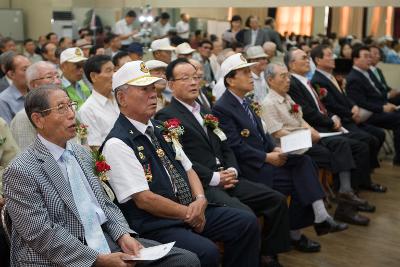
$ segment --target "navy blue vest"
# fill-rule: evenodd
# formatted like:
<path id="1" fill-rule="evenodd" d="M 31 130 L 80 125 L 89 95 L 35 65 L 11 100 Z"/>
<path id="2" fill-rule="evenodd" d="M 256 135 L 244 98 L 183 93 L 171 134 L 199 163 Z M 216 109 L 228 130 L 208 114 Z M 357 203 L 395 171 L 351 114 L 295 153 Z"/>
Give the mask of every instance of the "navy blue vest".
<path id="1" fill-rule="evenodd" d="M 144 168 L 150 168 L 152 177 L 152 182 L 148 181 L 150 190 L 154 193 L 178 202 L 173 190 L 170 179 L 157 154 L 154 147 L 147 137 L 138 131 L 126 117 L 121 113 L 113 128 L 106 138 L 103 144 L 104 145 L 108 139 L 115 137 L 121 140 L 127 145 L 132 148 L 135 153 L 137 158 Z M 156 217 L 149 213 L 137 207 L 132 199 L 122 204 L 117 203 L 128 222 L 131 228 L 141 234 L 159 229 L 175 226 L 180 226 L 184 225 L 183 221 Z M 154 127 L 154 132 L 161 146 L 166 154 L 188 184 L 188 178 L 186 172 L 180 162 L 176 161 L 174 152 L 171 145 L 164 140 L 161 132 L 162 128 L 160 123 L 152 120 Z M 100 150 L 102 150 L 103 145 Z"/>

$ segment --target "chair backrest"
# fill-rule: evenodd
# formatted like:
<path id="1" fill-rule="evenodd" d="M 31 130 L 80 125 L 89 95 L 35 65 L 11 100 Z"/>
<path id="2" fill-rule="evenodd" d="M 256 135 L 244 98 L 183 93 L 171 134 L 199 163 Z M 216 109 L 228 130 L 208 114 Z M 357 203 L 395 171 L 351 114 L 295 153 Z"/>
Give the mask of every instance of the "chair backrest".
<path id="1" fill-rule="evenodd" d="M 7 241 L 10 245 L 11 235 L 11 219 L 6 209 L 6 205 L 5 204 L 1 210 L 1 214 L 0 214 L 2 226 L 4 230 L 7 240 Z"/>

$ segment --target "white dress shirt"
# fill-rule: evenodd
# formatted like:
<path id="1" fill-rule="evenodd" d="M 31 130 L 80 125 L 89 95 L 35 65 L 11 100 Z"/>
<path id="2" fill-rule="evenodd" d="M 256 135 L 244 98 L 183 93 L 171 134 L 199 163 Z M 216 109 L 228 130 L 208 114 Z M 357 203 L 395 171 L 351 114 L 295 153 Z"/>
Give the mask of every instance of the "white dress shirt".
<path id="1" fill-rule="evenodd" d="M 259 30 L 251 30 L 251 41 L 250 45 L 253 46 L 254 46 L 256 41 L 257 35 Z"/>
<path id="2" fill-rule="evenodd" d="M 176 28 L 178 36 L 184 39 L 188 39 L 189 37 L 189 23 L 185 22 L 181 20 L 176 23 Z"/>
<path id="3" fill-rule="evenodd" d="M 222 96 L 226 89 L 223 79 L 224 78 L 220 78 L 216 84 L 212 89 L 213 94 L 215 97 L 216 101 Z"/>
<path id="4" fill-rule="evenodd" d="M 65 163 L 61 157 L 65 150 L 65 149 L 49 141 L 44 138 L 39 134 L 38 133 L 38 137 L 42 143 L 48 150 L 52 156 L 53 156 L 60 168 L 64 177 L 69 184 L 69 181 L 67 172 L 67 168 L 65 164 Z M 107 220 L 106 216 L 100 205 L 97 200 L 87 180 L 88 179 L 83 179 L 83 182 L 87 191 L 88 192 L 89 192 L 91 202 L 92 202 L 100 224 L 104 224 Z M 83 173 L 83 170 L 80 171 Z"/>
<path id="5" fill-rule="evenodd" d="M 309 81 L 306 77 L 293 73 L 291 73 L 291 75 L 298 79 L 306 88 L 312 97 L 315 103 L 315 104 L 321 113 L 323 112 L 320 109 L 318 101 L 315 95 L 315 91 L 313 91 L 314 89 L 310 87 L 309 82 Z"/>
<path id="6" fill-rule="evenodd" d="M 111 99 L 104 96 L 99 93 L 94 89 L 92 93 L 89 97 L 81 107 L 78 112 L 78 117 L 81 122 L 89 126 L 88 129 L 88 135 L 87 140 L 89 146 L 101 146 L 101 145 L 112 128 L 119 115 L 120 111 L 117 103 L 115 99 L 113 93 Z"/>
<path id="7" fill-rule="evenodd" d="M 103 154 L 111 168 L 108 174 L 110 184 L 116 196 L 119 203 L 124 203 L 130 200 L 133 194 L 149 190 L 149 186 L 144 173 L 143 167 L 132 148 L 127 145 L 121 140 L 117 138 L 111 138 L 105 143 L 103 150 Z M 145 132 L 148 126 L 154 127 L 150 121 L 146 124 L 127 118 L 137 130 L 146 136 L 151 142 L 151 139 Z M 186 172 L 192 168 L 192 163 L 183 152 L 181 162 Z M 173 187 L 171 182 L 171 186 Z"/>
<path id="8" fill-rule="evenodd" d="M 200 106 L 195 100 L 192 106 L 183 102 L 178 99 L 175 99 L 178 101 L 192 113 L 198 122 L 205 132 L 208 137 L 207 129 L 205 125 L 204 124 L 204 120 L 201 114 L 200 113 Z M 218 186 L 220 182 L 220 173 L 218 172 L 213 172 L 213 175 L 211 180 L 210 181 L 209 185 L 212 186 Z M 238 174 L 236 169 L 232 167 L 231 167 L 227 169 L 235 171 L 237 177 Z M 218 165 L 221 161 L 217 158 L 216 157 L 216 162 Z"/>
<path id="9" fill-rule="evenodd" d="M 268 92 L 267 89 L 266 81 L 264 76 L 264 72 L 261 72 L 260 75 L 258 75 L 253 72 L 251 72 L 254 84 L 254 100 L 260 103 L 264 100 L 267 95 Z"/>
<path id="10" fill-rule="evenodd" d="M 133 23 L 129 25 L 126 22 L 125 18 L 122 19 L 115 23 L 115 26 L 114 33 L 118 35 L 124 35 L 131 34 L 133 30 Z M 133 41 L 132 37 L 130 37 L 124 40 L 121 40 L 121 44 L 124 45 L 128 45 Z"/>
<path id="11" fill-rule="evenodd" d="M 172 28 L 169 22 L 168 22 L 164 25 L 162 25 L 159 21 L 154 24 L 153 23 L 152 30 L 152 36 L 155 37 L 163 37 L 167 35 L 169 30 Z"/>

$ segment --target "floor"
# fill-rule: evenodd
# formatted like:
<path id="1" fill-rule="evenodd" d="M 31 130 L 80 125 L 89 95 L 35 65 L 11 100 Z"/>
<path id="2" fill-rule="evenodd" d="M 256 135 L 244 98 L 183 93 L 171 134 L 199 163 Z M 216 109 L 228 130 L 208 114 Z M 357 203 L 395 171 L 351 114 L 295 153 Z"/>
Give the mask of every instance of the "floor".
<path id="1" fill-rule="evenodd" d="M 304 230 L 304 232 L 308 237 L 321 243 L 322 249 L 319 253 L 308 254 L 295 251 L 288 252 L 280 256 L 280 261 L 283 266 L 288 267 L 381 267 L 400 267 L 400 167 L 395 167 L 387 162 L 383 162 L 381 168 L 375 171 L 373 175 L 373 180 L 378 183 L 385 185 L 389 188 L 388 192 L 384 193 L 361 192 L 361 196 L 377 207 L 376 212 L 371 214 L 364 213 L 371 219 L 370 225 L 366 227 L 350 225 L 349 229 L 340 233 L 330 234 L 318 238 L 311 227 Z M 332 208 L 329 212 L 332 214 L 335 210 Z"/>

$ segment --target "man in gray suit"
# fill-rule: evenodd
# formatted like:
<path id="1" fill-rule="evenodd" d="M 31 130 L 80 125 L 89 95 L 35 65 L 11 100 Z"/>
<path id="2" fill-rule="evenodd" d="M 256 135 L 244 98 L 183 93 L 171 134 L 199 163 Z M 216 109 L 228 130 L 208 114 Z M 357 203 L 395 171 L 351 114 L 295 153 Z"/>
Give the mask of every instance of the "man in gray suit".
<path id="1" fill-rule="evenodd" d="M 273 18 L 269 17 L 268 16 L 265 20 L 265 26 L 263 30 L 267 35 L 269 40 L 276 44 L 277 48 L 280 52 L 283 52 L 283 49 L 280 35 L 275 29 L 275 21 Z"/>
<path id="2" fill-rule="evenodd" d="M 28 117 L 37 130 L 38 136 L 34 142 L 8 166 L 4 174 L 4 189 L 7 209 L 12 222 L 11 253 L 11 266 L 135 266 L 177 266 L 199 266 L 199 260 L 193 253 L 174 248 L 163 258 L 155 262 L 137 262 L 125 260 L 132 255 L 138 255 L 142 246 L 159 244 L 149 240 L 131 237 L 135 232 L 130 229 L 121 212 L 105 194 L 98 178 L 93 171 L 93 162 L 90 152 L 84 148 L 69 141 L 75 136 L 75 113 L 76 103 L 72 102 L 64 91 L 55 84 L 31 91 L 26 98 L 25 107 Z"/>
<path id="3" fill-rule="evenodd" d="M 243 43 L 245 46 L 262 46 L 266 41 L 270 41 L 269 37 L 266 32 L 262 29 L 260 28 L 259 21 L 258 17 L 254 16 L 249 16 L 247 19 L 245 24 L 248 29 L 243 32 Z"/>

